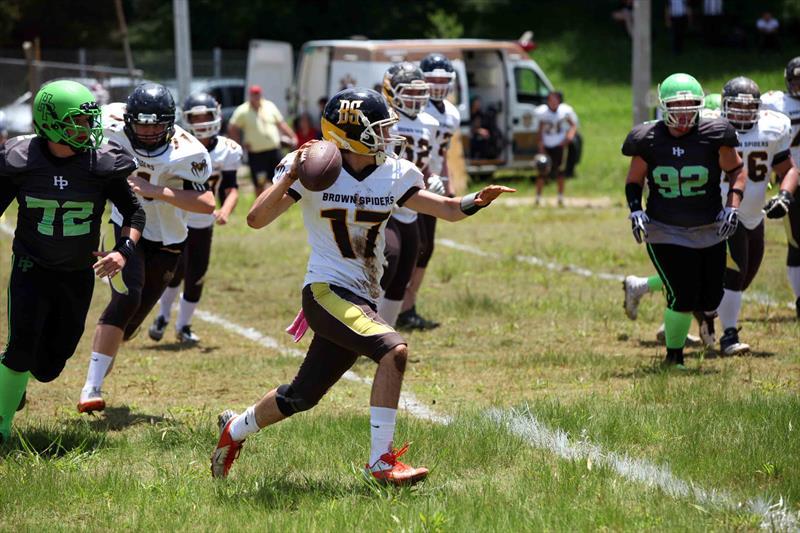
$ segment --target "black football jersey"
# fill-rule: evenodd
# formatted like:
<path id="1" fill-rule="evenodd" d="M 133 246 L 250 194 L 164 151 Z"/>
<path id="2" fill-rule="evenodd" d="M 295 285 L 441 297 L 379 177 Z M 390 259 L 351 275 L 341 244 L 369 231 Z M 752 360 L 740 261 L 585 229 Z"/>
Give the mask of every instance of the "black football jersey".
<path id="1" fill-rule="evenodd" d="M 8 140 L 0 149 L 0 214 L 15 197 L 19 207 L 13 250 L 16 255 L 29 257 L 42 266 L 57 270 L 71 271 L 90 267 L 97 259 L 91 254 L 98 249 L 101 220 L 107 198 L 124 212 L 133 214 L 140 206 L 125 179 L 138 167 L 135 158 L 117 144 L 109 141 L 96 150 L 88 150 L 67 158 L 58 158 L 48 150 L 46 140 L 33 136 L 21 136 Z"/>
<path id="2" fill-rule="evenodd" d="M 647 180 L 649 189 L 646 205 L 646 212 L 651 219 L 670 225 L 692 227 L 713 223 L 721 209 L 720 186 L 722 170 L 719 165 L 719 151 L 722 146 L 738 147 L 739 143 L 735 129 L 724 119 L 701 120 L 689 133 L 680 137 L 672 136 L 663 121 L 640 124 L 631 130 L 622 147 L 622 153 L 627 156 L 638 156 L 644 159 L 648 166 Z"/>

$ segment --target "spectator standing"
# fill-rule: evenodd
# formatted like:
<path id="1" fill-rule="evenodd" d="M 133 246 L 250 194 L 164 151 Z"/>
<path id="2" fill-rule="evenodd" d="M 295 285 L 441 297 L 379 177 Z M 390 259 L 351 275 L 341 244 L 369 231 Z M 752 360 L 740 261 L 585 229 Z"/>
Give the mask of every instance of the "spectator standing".
<path id="1" fill-rule="evenodd" d="M 780 25 L 779 21 L 772 16 L 771 12 L 764 12 L 761 17 L 757 20 L 756 25 L 758 33 L 758 45 L 760 49 L 771 49 L 776 50 L 780 49 L 779 33 Z"/>
<path id="2" fill-rule="evenodd" d="M 308 141 L 321 138 L 321 134 L 314 126 L 313 120 L 310 114 L 305 112 L 298 116 L 295 122 L 295 130 L 297 137 L 297 145 L 301 146 Z"/>
<path id="3" fill-rule="evenodd" d="M 679 55 L 682 53 L 686 31 L 689 23 L 689 18 L 690 12 L 685 0 L 668 0 L 666 6 L 666 26 L 671 30 L 672 36 L 672 49 L 674 54 Z"/>
<path id="4" fill-rule="evenodd" d="M 297 137 L 285 121 L 282 115 L 273 102 L 263 98 L 261 86 L 252 85 L 249 90 L 249 100 L 237 107 L 230 120 L 229 127 L 229 134 L 232 139 L 246 148 L 251 173 L 251 177 L 255 190 L 256 197 L 263 191 L 268 180 L 271 184 L 275 169 L 282 157 L 281 148 L 281 132 L 290 139 L 293 145 L 297 146 Z"/>
<path id="5" fill-rule="evenodd" d="M 471 126 L 470 131 L 470 159 L 486 159 L 489 148 L 489 144 L 490 132 L 485 126 L 484 112 L 482 108 L 482 102 L 480 97 L 476 96 L 470 100 L 470 122 Z"/>

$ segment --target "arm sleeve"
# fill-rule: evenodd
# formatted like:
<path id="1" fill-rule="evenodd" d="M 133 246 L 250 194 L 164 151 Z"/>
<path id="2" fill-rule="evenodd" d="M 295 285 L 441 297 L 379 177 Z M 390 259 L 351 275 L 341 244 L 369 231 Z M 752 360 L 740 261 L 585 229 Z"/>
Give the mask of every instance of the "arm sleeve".
<path id="1" fill-rule="evenodd" d="M 424 177 L 421 171 L 411 164 L 409 162 L 409 168 L 403 177 L 400 181 L 400 188 L 398 192 L 398 199 L 394 202 L 401 207 L 408 199 L 419 191 L 425 189 Z"/>
<path id="2" fill-rule="evenodd" d="M 737 134 L 736 130 L 731 123 L 723 119 L 718 120 L 723 120 L 725 124 L 725 128 L 722 133 L 720 140 L 720 146 L 737 147 L 740 145 Z"/>
<path id="3" fill-rule="evenodd" d="M 237 178 L 236 175 L 236 171 L 232 170 L 223 170 L 221 174 L 221 181 L 219 189 L 223 191 L 234 188 L 238 188 Z"/>
<path id="4" fill-rule="evenodd" d="M 631 157 L 636 156 L 642 156 L 641 137 L 641 133 L 638 127 L 630 131 L 623 144 L 621 151 L 623 155 Z"/>
<path id="5" fill-rule="evenodd" d="M 112 202 L 123 217 L 122 227 L 130 227 L 139 231 L 143 231 L 146 222 L 145 213 L 137 198 L 124 177 L 114 179 L 110 179 L 106 188 L 106 197 Z"/>

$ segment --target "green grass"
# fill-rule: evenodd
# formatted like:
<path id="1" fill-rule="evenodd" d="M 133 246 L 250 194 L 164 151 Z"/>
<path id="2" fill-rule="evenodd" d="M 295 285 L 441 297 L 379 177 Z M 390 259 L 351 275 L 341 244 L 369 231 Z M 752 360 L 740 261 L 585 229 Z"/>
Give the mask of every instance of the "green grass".
<path id="1" fill-rule="evenodd" d="M 82 342 L 60 378 L 50 384 L 30 383 L 27 407 L 14 419 L 18 434 L 0 454 L 0 530 L 262 530 L 521 531 L 560 530 L 756 530 L 761 520 L 748 510 L 704 505 L 625 478 L 605 466 L 564 459 L 513 436 L 486 416 L 490 409 L 527 408 L 552 429 L 562 428 L 574 443 L 585 439 L 608 451 L 669 468 L 677 478 L 729 494 L 733 502 L 784 497 L 789 509 L 800 513 L 800 398 L 800 329 L 789 307 L 745 302 L 741 338 L 753 346 L 754 356 L 721 359 L 695 348 L 687 350 L 689 372 L 675 374 L 658 369 L 665 350 L 653 340 L 664 306 L 659 294 L 644 298 L 636 323 L 624 318 L 619 283 L 554 271 L 513 260 L 526 255 L 614 274 L 653 272 L 643 248 L 634 244 L 620 197 L 627 162 L 617 151 L 630 126 L 625 42 L 612 42 L 594 63 L 583 60 L 589 41 L 570 33 L 543 43 L 534 55 L 580 113 L 587 146 L 579 177 L 568 184 L 567 194 L 610 197 L 612 207 L 604 209 L 537 209 L 524 205 L 497 205 L 460 224 L 440 223 L 439 236 L 497 253 L 497 257 L 479 257 L 439 245 L 419 301 L 420 311 L 443 322 L 435 332 L 406 334 L 411 353 L 405 388 L 435 412 L 456 417 L 448 427 L 420 421 L 405 413 L 399 419 L 397 441 L 414 441 L 407 460 L 433 469 L 428 481 L 411 489 L 387 490 L 365 482 L 358 471 L 368 454 L 368 386 L 343 379 L 315 409 L 250 437 L 228 481 L 212 482 L 208 460 L 216 440 L 215 415 L 224 408 L 244 409 L 274 385 L 291 381 L 300 359 L 262 346 L 198 319 L 193 326 L 203 340 L 196 349 L 182 349 L 168 337 L 157 345 L 142 335 L 125 345 L 106 386 L 109 409 L 98 417 L 78 416 L 74 407 L 85 376 L 93 326 L 108 299 L 108 289 L 98 284 Z M 242 218 L 253 197 L 246 194 L 230 225 L 215 229 L 213 258 L 201 307 L 291 345 L 283 330 L 298 308 L 308 249 L 298 209 L 258 233 L 246 227 Z M 655 78 L 677 69 L 707 73 L 700 80 L 711 87 L 744 70 L 765 87 L 779 87 L 782 58 L 767 56 L 761 66 L 751 55 L 701 51 L 682 65 L 657 53 Z M 791 299 L 785 276 L 785 238 L 780 224 L 769 222 L 765 263 L 750 290 L 782 303 Z M 0 235 L 0 284 L 8 280 L 9 238 Z M 370 378 L 375 365 L 363 358 L 352 370 Z M 530 183 L 519 180 L 520 196 L 531 196 Z M 6 335 L 6 320 L 0 320 L 0 339 Z"/>

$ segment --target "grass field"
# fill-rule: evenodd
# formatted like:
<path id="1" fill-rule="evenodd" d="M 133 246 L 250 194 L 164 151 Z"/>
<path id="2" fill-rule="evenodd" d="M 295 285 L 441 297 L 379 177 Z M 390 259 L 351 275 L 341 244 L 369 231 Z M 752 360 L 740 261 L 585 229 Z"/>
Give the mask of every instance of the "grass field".
<path id="1" fill-rule="evenodd" d="M 292 379 L 309 338 L 294 347 L 283 330 L 297 311 L 308 252 L 298 209 L 258 233 L 246 227 L 242 218 L 253 197 L 245 197 L 230 225 L 215 231 L 214 257 L 201 308 L 214 322 L 195 320 L 202 343 L 196 349 L 182 349 L 168 337 L 158 345 L 141 335 L 125 346 L 105 387 L 110 407 L 99 417 L 77 416 L 75 406 L 85 375 L 94 323 L 108 299 L 108 288 L 98 283 L 83 342 L 61 377 L 51 384 L 30 383 L 27 406 L 15 419 L 17 435 L 0 456 L 0 530 L 261 530 L 320 531 L 715 530 L 796 529 L 800 505 L 800 349 L 784 266 L 785 240 L 780 224 L 768 223 L 766 259 L 743 310 L 741 338 L 753 346 L 752 356 L 725 359 L 690 347 L 686 373 L 664 372 L 658 367 L 665 350 L 653 340 L 664 307 L 661 295 L 645 298 L 636 323 L 625 319 L 618 275 L 652 272 L 645 250 L 632 241 L 621 197 L 626 162 L 617 151 L 630 126 L 628 78 L 624 61 L 604 70 L 579 60 L 586 47 L 569 47 L 574 35 L 566 34 L 534 55 L 580 114 L 587 143 L 584 162 L 566 191 L 612 207 L 535 209 L 523 202 L 499 204 L 460 224 L 440 223 L 438 247 L 420 301 L 421 312 L 444 322 L 435 332 L 407 334 L 411 355 L 405 390 L 439 420 L 420 419 L 421 408 L 401 413 L 396 439 L 414 441 L 407 460 L 431 467 L 430 479 L 416 487 L 391 491 L 366 483 L 359 472 L 369 448 L 368 386 L 358 379 L 341 380 L 316 409 L 250 437 L 227 482 L 211 481 L 208 461 L 217 437 L 216 414 L 224 408 L 244 409 L 269 388 Z M 779 88 L 783 59 L 702 52 L 680 68 L 666 56 L 656 56 L 654 79 L 676 69 L 694 72 L 710 64 L 700 81 L 713 88 L 746 69 L 764 88 Z M 0 284 L 8 281 L 11 239 L 0 232 Z M 352 368 L 357 377 L 371 378 L 375 365 L 363 359 Z M 521 196 L 531 198 L 530 183 L 518 182 Z M 612 57 L 623 44 L 600 52 Z M 6 320 L 0 320 L 0 338 L 6 335 Z"/>

